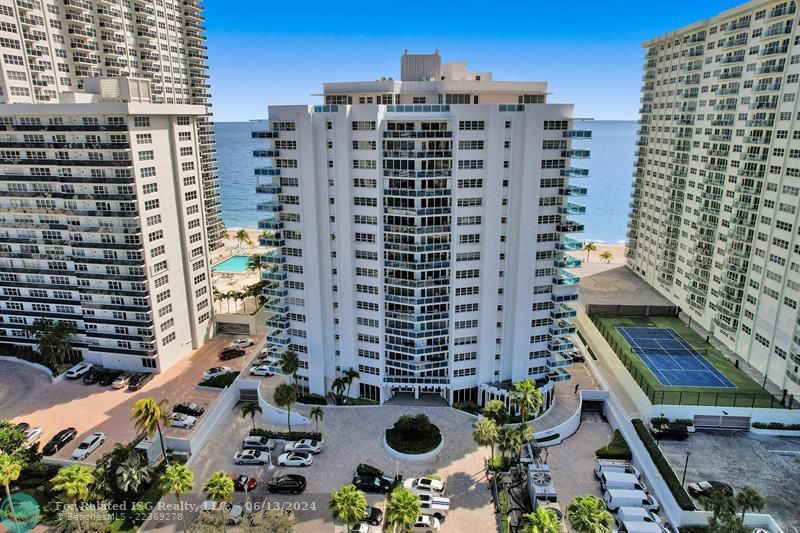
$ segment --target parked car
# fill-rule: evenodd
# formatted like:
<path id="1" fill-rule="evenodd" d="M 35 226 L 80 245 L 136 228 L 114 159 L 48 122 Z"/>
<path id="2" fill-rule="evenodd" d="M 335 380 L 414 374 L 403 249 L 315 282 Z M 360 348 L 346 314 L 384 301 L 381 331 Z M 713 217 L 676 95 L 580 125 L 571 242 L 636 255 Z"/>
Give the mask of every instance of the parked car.
<path id="1" fill-rule="evenodd" d="M 313 460 L 312 454 L 304 452 L 288 452 L 280 455 L 277 462 L 279 466 L 308 466 L 312 464 Z"/>
<path id="2" fill-rule="evenodd" d="M 352 526 L 349 533 L 370 533 L 370 525 L 366 523 L 362 522 L 358 522 Z"/>
<path id="3" fill-rule="evenodd" d="M 425 515 L 429 515 L 441 520 L 448 514 L 450 507 L 450 500 L 451 499 L 424 493 L 418 493 L 417 497 L 420 503 L 420 512 Z"/>
<path id="4" fill-rule="evenodd" d="M 81 460 L 85 459 L 105 442 L 106 436 L 103 432 L 96 432 L 87 436 L 78 446 L 73 452 L 71 456 L 72 460 Z"/>
<path id="5" fill-rule="evenodd" d="M 100 367 L 94 367 L 88 372 L 84 375 L 82 380 L 84 384 L 89 385 L 97 383 L 104 374 L 106 370 Z"/>
<path id="6" fill-rule="evenodd" d="M 638 507 L 650 510 L 657 513 L 659 510 L 659 505 L 652 496 L 638 490 L 609 489 L 605 491 L 603 498 L 607 509 L 611 511 L 615 511 L 622 507 Z"/>
<path id="7" fill-rule="evenodd" d="M 243 450 L 249 449 L 265 451 L 272 451 L 275 447 L 276 444 L 274 440 L 268 438 L 263 436 L 248 436 L 243 440 L 242 445 Z"/>
<path id="8" fill-rule="evenodd" d="M 202 375 L 202 379 L 205 381 L 231 372 L 233 370 L 229 367 L 225 366 L 219 367 L 214 367 L 207 369 Z"/>
<path id="9" fill-rule="evenodd" d="M 170 424 L 172 427 L 179 428 L 189 429 L 194 427 L 197 421 L 196 417 L 180 413 L 172 413 L 170 416 Z"/>
<path id="10" fill-rule="evenodd" d="M 102 386 L 107 386 L 111 385 L 115 380 L 123 374 L 123 371 L 119 370 L 106 370 L 101 376 L 97 382 Z"/>
<path id="11" fill-rule="evenodd" d="M 651 522 L 657 524 L 661 524 L 661 520 L 658 515 L 649 510 L 638 507 L 620 507 L 616 512 L 616 518 L 617 528 L 623 521 L 633 522 L 637 521 L 646 522 Z"/>
<path id="12" fill-rule="evenodd" d="M 45 445 L 42 450 L 43 455 L 48 456 L 52 456 L 64 447 L 69 442 L 73 440 L 77 435 L 77 431 L 73 426 L 60 431 L 49 440 Z"/>
<path id="13" fill-rule="evenodd" d="M 633 474 L 622 473 L 620 472 L 602 471 L 600 477 L 600 485 L 602 490 L 612 489 L 640 490 L 646 493 L 650 493 L 647 488 L 643 481 L 642 481 Z"/>
<path id="14" fill-rule="evenodd" d="M 301 475 L 289 474 L 273 477 L 268 483 L 267 488 L 268 492 L 273 493 L 281 493 L 298 494 L 304 491 L 307 483 L 305 478 Z"/>
<path id="15" fill-rule="evenodd" d="M 266 357 L 273 356 L 277 357 L 280 347 L 277 345 L 271 345 L 263 348 L 259 353 L 260 358 Z"/>
<path id="16" fill-rule="evenodd" d="M 670 531 L 661 525 L 649 522 L 635 521 L 629 521 L 625 520 L 619 524 L 619 533 L 670 533 Z"/>
<path id="17" fill-rule="evenodd" d="M 323 442 L 310 439 L 303 439 L 296 441 L 287 443 L 284 448 L 284 451 L 301 452 L 306 452 L 314 454 L 319 454 L 322 450 L 322 446 Z"/>
<path id="18" fill-rule="evenodd" d="M 148 382 L 153 379 L 154 375 L 150 373 L 141 373 L 133 376 L 129 382 L 128 386 L 128 390 L 132 391 L 136 391 L 141 389 Z"/>
<path id="19" fill-rule="evenodd" d="M 403 483 L 404 488 L 414 493 L 418 493 L 422 492 L 431 493 L 439 495 L 443 494 L 445 489 L 445 485 L 443 481 L 430 478 L 421 477 L 423 478 L 412 478 L 406 479 Z"/>
<path id="20" fill-rule="evenodd" d="M 115 389 L 121 389 L 126 387 L 129 383 L 132 375 L 127 373 L 122 373 L 113 381 L 112 386 Z"/>
<path id="21" fill-rule="evenodd" d="M 257 486 L 257 481 L 255 477 L 250 476 L 246 474 L 231 474 L 230 476 L 234 483 L 234 491 L 245 491 L 250 492 L 254 490 Z"/>
<path id="22" fill-rule="evenodd" d="M 733 490 L 731 486 L 725 483 L 716 481 L 700 481 L 688 484 L 688 493 L 697 498 L 704 497 L 708 497 L 719 491 L 733 496 Z"/>
<path id="23" fill-rule="evenodd" d="M 28 445 L 32 445 L 38 441 L 41 437 L 43 430 L 41 427 L 33 427 L 25 430 L 26 442 Z"/>
<path id="24" fill-rule="evenodd" d="M 173 413 L 180 413 L 190 415 L 196 417 L 202 416 L 205 411 L 204 407 L 196 403 L 180 403 L 173 406 Z"/>
<path id="25" fill-rule="evenodd" d="M 270 377 L 274 375 L 270 371 L 270 365 L 266 364 L 256 366 L 252 367 L 250 371 L 250 375 L 257 376 Z"/>
<path id="26" fill-rule="evenodd" d="M 436 518 L 431 516 L 421 515 L 417 517 L 417 518 L 412 528 L 413 533 L 437 533 L 440 528 L 440 521 Z"/>
<path id="27" fill-rule="evenodd" d="M 581 363 L 585 362 L 585 357 L 581 354 L 577 352 L 570 354 L 569 356 L 573 363 Z"/>
<path id="28" fill-rule="evenodd" d="M 17 423 L 14 427 L 16 430 L 24 433 L 28 431 L 31 427 L 29 423 L 25 422 L 19 422 L 21 423 Z"/>
<path id="29" fill-rule="evenodd" d="M 234 461 L 237 465 L 248 464 L 255 464 L 262 465 L 269 462 L 268 452 L 263 452 L 259 450 L 243 450 L 238 452 L 234 456 Z"/>
<path id="30" fill-rule="evenodd" d="M 236 339 L 230 343 L 229 348 L 243 348 L 248 347 L 254 345 L 254 341 L 251 339 L 246 337 L 242 337 Z"/>
<path id="31" fill-rule="evenodd" d="M 378 526 L 382 523 L 384 516 L 383 510 L 377 507 L 369 507 L 362 521 L 374 526 Z"/>
<path id="32" fill-rule="evenodd" d="M 77 379 L 87 373 L 93 368 L 92 364 L 84 361 L 77 364 L 72 367 L 66 371 L 65 376 L 66 379 Z"/>
<path id="33" fill-rule="evenodd" d="M 392 489 L 394 484 L 393 481 L 381 476 L 369 475 L 358 475 L 353 478 L 352 483 L 356 488 L 365 492 L 378 493 L 389 493 Z"/>
<path id="34" fill-rule="evenodd" d="M 224 361 L 240 357 L 245 355 L 245 351 L 241 349 L 235 348 L 225 348 L 219 355 L 219 359 Z"/>
<path id="35" fill-rule="evenodd" d="M 652 428 L 650 432 L 654 439 L 659 440 L 686 440 L 689 435 L 686 425 L 673 423 L 665 423 Z"/>
<path id="36" fill-rule="evenodd" d="M 237 505 L 226 502 L 216 502 L 208 500 L 201 503 L 200 508 L 200 513 L 219 513 L 220 507 L 226 512 L 228 525 L 232 525 L 240 523 L 243 515 L 244 510 L 242 506 Z"/>
<path id="37" fill-rule="evenodd" d="M 599 459 L 595 459 L 594 472 L 594 476 L 599 480 L 602 472 L 615 472 L 631 474 L 635 475 L 640 480 L 641 476 L 637 469 L 627 461 L 623 460 Z"/>

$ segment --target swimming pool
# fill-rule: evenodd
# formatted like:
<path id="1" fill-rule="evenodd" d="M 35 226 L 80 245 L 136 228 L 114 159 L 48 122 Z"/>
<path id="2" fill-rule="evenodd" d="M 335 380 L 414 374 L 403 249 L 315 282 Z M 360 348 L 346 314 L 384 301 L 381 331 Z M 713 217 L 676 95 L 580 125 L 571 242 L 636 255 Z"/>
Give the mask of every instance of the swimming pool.
<path id="1" fill-rule="evenodd" d="M 249 257 L 247 256 L 233 256 L 212 267 L 212 272 L 219 273 L 242 273 L 248 271 L 247 265 Z"/>

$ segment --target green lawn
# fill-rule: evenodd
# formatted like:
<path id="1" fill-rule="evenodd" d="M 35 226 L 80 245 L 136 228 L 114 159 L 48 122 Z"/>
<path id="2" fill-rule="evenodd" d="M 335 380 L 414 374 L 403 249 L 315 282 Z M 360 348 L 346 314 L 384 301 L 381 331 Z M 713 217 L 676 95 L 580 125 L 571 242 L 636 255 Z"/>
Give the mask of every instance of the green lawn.
<path id="1" fill-rule="evenodd" d="M 737 368 L 713 347 L 707 344 L 704 339 L 679 319 L 671 317 L 633 317 L 593 316 L 592 320 L 618 355 L 623 363 L 653 404 L 678 405 L 715 405 L 725 407 L 780 407 L 777 400 L 742 371 Z M 616 329 L 618 327 L 648 327 L 671 328 L 704 355 L 705 359 L 714 366 L 735 385 L 736 389 L 712 387 L 668 386 L 662 384 L 632 349 Z"/>

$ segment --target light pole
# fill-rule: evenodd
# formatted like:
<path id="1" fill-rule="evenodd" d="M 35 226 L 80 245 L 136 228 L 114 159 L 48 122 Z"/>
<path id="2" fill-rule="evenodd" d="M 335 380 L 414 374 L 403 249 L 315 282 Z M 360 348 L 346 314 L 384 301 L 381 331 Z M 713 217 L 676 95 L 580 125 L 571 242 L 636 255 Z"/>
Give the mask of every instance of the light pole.
<path id="1" fill-rule="evenodd" d="M 683 487 L 685 483 L 685 481 L 686 475 L 688 467 L 689 458 L 691 454 L 691 452 L 690 451 L 686 451 L 686 455 L 685 462 L 682 479 L 681 483 Z"/>

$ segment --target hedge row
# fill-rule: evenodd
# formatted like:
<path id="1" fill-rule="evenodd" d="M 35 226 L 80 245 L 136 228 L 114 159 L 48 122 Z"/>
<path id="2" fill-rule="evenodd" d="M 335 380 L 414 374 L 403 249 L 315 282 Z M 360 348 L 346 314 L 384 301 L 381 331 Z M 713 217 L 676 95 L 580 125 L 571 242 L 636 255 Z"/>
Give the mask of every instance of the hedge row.
<path id="1" fill-rule="evenodd" d="M 764 422 L 752 422 L 752 427 L 757 429 L 780 430 L 800 431 L 800 424 L 786 424 L 778 422 L 762 423 Z"/>
<path id="2" fill-rule="evenodd" d="M 615 430 L 612 440 L 607 445 L 596 450 L 595 454 L 597 458 L 604 459 L 632 460 L 632 453 L 627 443 L 619 430 Z"/>
<path id="3" fill-rule="evenodd" d="M 316 405 L 327 405 L 327 401 L 325 397 L 321 395 L 312 393 L 305 393 L 298 397 L 297 403 L 303 404 Z"/>
<path id="4" fill-rule="evenodd" d="M 650 455 L 658 470 L 676 501 L 682 510 L 696 510 L 691 499 L 686 491 L 681 484 L 675 473 L 664 456 L 653 438 L 640 418 L 631 420 L 639 437 Z"/>
<path id="5" fill-rule="evenodd" d="M 304 439 L 308 439 L 320 441 L 322 440 L 322 434 L 317 432 L 308 432 L 300 431 L 284 432 L 269 430 L 261 428 L 250 429 L 249 436 L 263 436 L 271 439 L 292 441 Z"/>
<path id="6" fill-rule="evenodd" d="M 226 374 L 225 374 L 200 382 L 199 385 L 202 386 L 218 388 L 224 388 L 230 386 L 235 380 L 239 376 L 239 372 L 231 372 Z"/>

